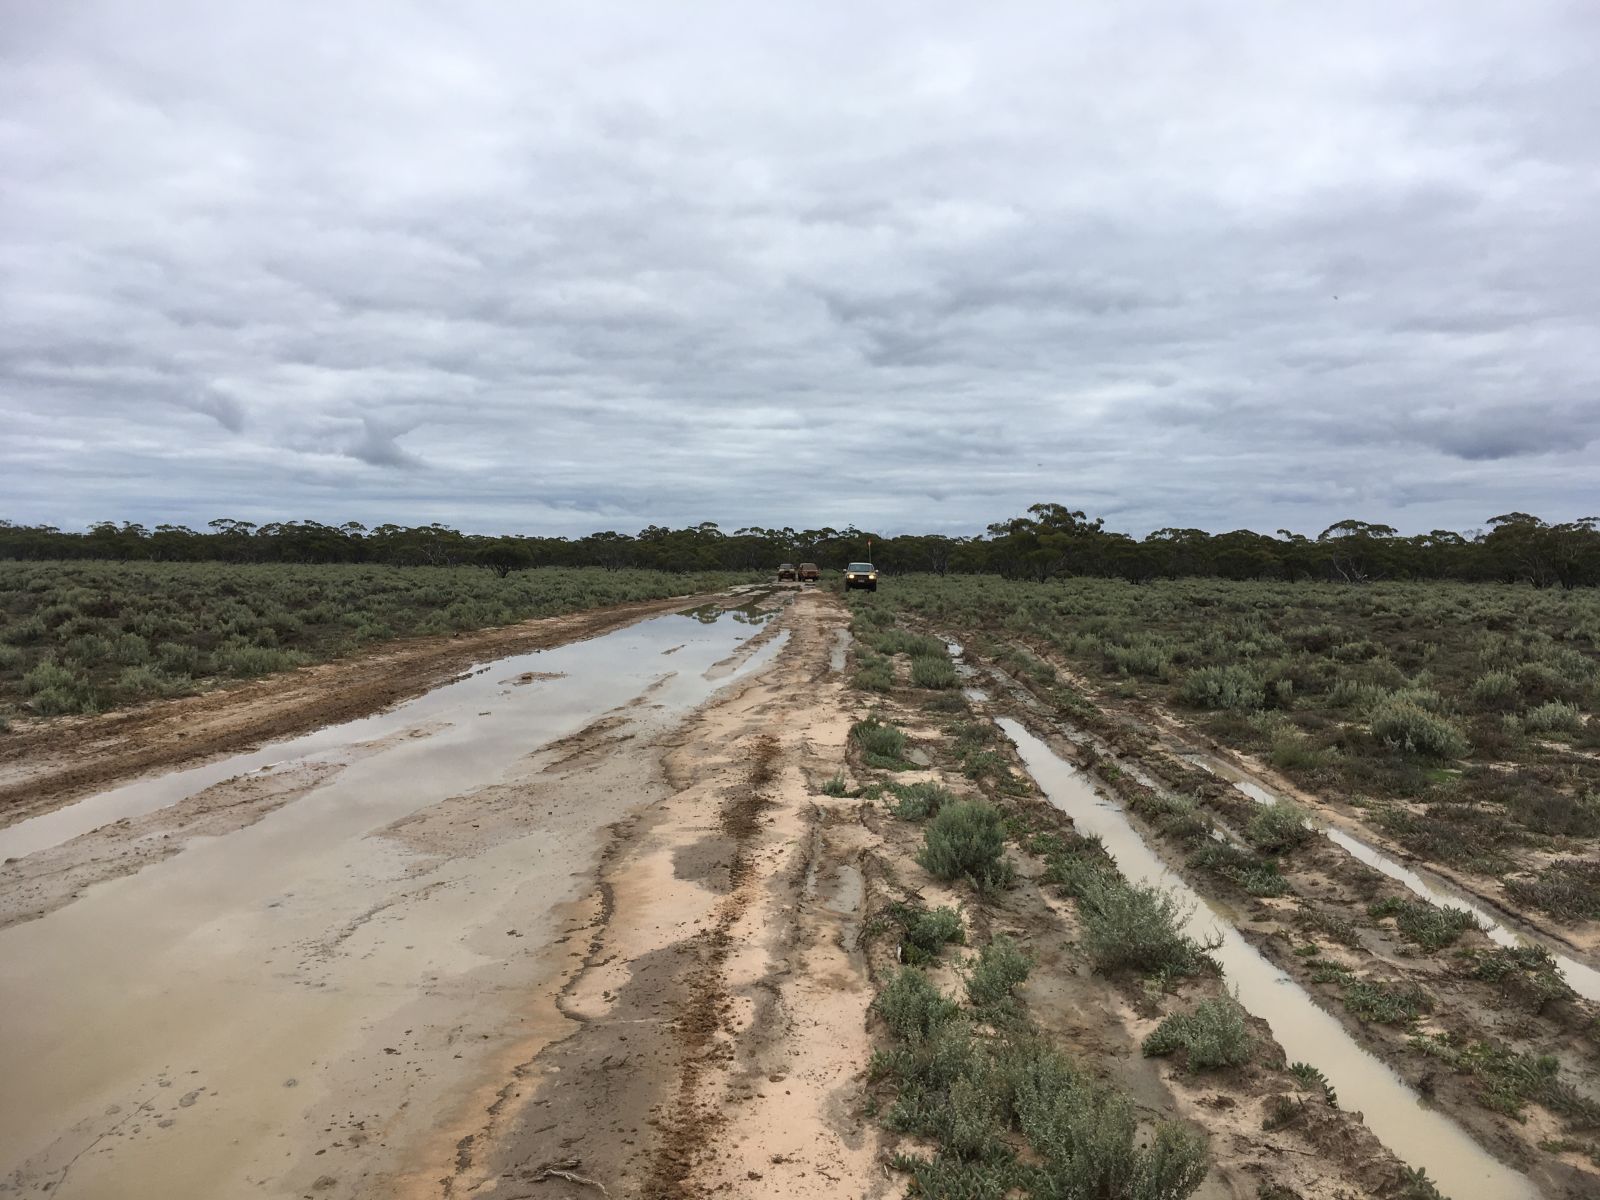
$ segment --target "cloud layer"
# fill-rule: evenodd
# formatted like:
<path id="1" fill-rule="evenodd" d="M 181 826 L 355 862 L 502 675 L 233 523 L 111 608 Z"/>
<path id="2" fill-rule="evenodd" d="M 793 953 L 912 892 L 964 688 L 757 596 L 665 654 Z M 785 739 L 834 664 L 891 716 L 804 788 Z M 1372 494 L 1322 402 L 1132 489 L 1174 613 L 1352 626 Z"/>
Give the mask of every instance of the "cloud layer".
<path id="1" fill-rule="evenodd" d="M 1583 2 L 1303 5 L 815 4 L 183 3 L 29 1 L 7 16 L 0 63 L 0 516 L 78 526 L 97 519 L 343 518 L 564 533 L 712 520 L 969 532 L 1044 498 L 1106 514 L 1112 527 L 1319 528 L 1348 515 L 1418 530 L 1469 527 L 1512 507 L 1563 520 L 1600 511 L 1600 81 L 1591 67 L 1600 14 Z"/>

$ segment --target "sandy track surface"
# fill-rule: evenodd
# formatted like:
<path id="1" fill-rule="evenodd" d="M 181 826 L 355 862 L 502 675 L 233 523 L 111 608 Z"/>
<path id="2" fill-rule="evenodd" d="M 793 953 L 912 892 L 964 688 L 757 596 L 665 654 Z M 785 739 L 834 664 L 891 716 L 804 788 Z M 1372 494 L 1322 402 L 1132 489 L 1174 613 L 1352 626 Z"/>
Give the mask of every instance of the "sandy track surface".
<path id="1" fill-rule="evenodd" d="M 923 830 L 856 787 L 872 780 L 848 734 L 870 707 L 904 727 L 918 768 L 894 775 L 996 799 L 993 783 L 963 774 L 950 720 L 919 707 L 915 694 L 872 697 L 846 686 L 845 609 L 821 591 L 786 591 L 732 608 L 653 619 L 458 678 L 381 718 L 381 737 L 325 730 L 343 741 L 261 765 L 253 754 L 226 760 L 156 808 L 29 851 L 0 872 L 0 1195 L 119 1200 L 293 1196 L 322 1200 L 901 1196 L 908 1179 L 889 1165 L 902 1143 L 873 1115 L 894 1099 L 867 1069 L 886 1035 L 870 1004 L 897 964 L 890 912 L 897 902 L 960 907 L 970 947 L 1003 932 L 1027 948 L 1037 966 L 1019 995 L 1036 1024 L 1089 1071 L 1131 1095 L 1143 1119 L 1186 1119 L 1210 1133 L 1213 1168 L 1198 1197 L 1402 1195 L 1401 1164 L 1357 1114 L 1302 1102 L 1266 1023 L 1252 1021 L 1261 1052 L 1242 1070 L 1199 1076 L 1139 1052 L 1157 1017 L 1144 990 L 1089 970 L 1075 907 L 1042 884 L 1043 860 L 1013 844 L 1019 886 L 990 900 L 934 879 L 917 863 Z M 1020 775 L 1004 803 L 1032 831 L 1070 831 L 1073 822 Z M 929 970 L 946 992 L 960 993 L 959 950 Z M 1197 997 L 1229 986 L 1211 978 L 1188 985 Z M 1267 1119 L 1293 1102 L 1295 1121 Z"/>
<path id="2" fill-rule="evenodd" d="M 0 745 L 0 827 L 138 774 L 170 768 L 367 715 L 429 690 L 476 663 L 608 633 L 652 615 L 682 609 L 708 597 L 682 597 L 618 605 L 451 636 L 416 638 L 387 643 L 369 653 L 191 697 L 88 717 L 59 719 L 13 732 Z"/>

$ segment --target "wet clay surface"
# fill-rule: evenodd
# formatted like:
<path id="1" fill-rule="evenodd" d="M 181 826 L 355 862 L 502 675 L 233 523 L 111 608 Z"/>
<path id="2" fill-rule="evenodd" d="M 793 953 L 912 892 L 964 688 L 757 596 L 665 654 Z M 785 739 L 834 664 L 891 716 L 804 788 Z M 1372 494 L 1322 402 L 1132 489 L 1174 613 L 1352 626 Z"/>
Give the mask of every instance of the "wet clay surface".
<path id="1" fill-rule="evenodd" d="M 35 728 L 14 730 L 0 747 L 0 823 L 9 823 L 136 775 L 202 759 L 365 716 L 433 688 L 474 664 L 610 632 L 652 615 L 680 610 L 697 600 L 680 598 L 612 606 L 458 635 L 409 639 L 384 645 L 370 653 L 196 696 L 92 717 L 61 718 Z"/>
<path id="2" fill-rule="evenodd" d="M 768 665 L 788 637 L 779 614 L 660 616 L 610 635 L 498 664 L 394 714 L 407 728 L 199 786 L 172 784 L 172 802 L 21 855 L 0 877 L 24 921 L 0 932 L 0 1079 L 0 1195 L 134 1197 L 393 1194 L 409 1156 L 427 1157 L 436 1180 L 456 1154 L 438 1142 L 444 1114 L 472 1107 L 558 1020 L 538 999 L 570 968 L 573 936 L 610 826 L 661 795 L 660 740 L 699 703 Z M 714 680 L 711 672 L 766 628 L 768 616 L 781 627 Z M 39 897 L 52 876 L 66 880 L 53 908 Z"/>
<path id="3" fill-rule="evenodd" d="M 566 1024 L 564 1036 L 517 1067 L 508 1089 L 481 1113 L 479 1128 L 462 1132 L 456 1170 L 443 1184 L 449 1195 L 521 1197 L 537 1182 L 543 1195 L 597 1194 L 553 1169 L 601 1182 L 612 1196 L 889 1194 L 893 1190 L 877 1165 L 878 1134 L 860 1110 L 862 1074 L 870 1054 L 866 1015 L 872 994 L 864 961 L 853 946 L 862 900 L 862 878 L 854 865 L 866 839 L 851 802 L 816 795 L 815 789 L 840 763 L 849 724 L 828 662 L 843 615 L 824 597 L 805 593 L 794 604 L 793 637 L 773 670 L 751 677 L 687 723 L 668 746 L 663 765 L 671 796 L 616 829 L 594 892 L 583 960 L 554 1001 Z"/>

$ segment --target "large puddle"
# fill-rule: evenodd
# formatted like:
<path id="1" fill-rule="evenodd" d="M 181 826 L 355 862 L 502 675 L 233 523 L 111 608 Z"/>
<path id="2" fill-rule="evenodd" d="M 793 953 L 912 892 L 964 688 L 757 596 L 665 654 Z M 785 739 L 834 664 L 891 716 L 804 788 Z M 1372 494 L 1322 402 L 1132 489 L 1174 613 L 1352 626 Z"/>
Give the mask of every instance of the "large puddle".
<path id="1" fill-rule="evenodd" d="M 1418 897 L 1438 906 L 1448 906 L 1469 911 L 1492 940 L 1502 946 L 1539 945 L 1550 951 L 1565 980 L 1581 997 L 1600 1002 L 1600 972 L 1568 955 L 1551 942 L 1509 927 L 1491 910 L 1432 873 L 1409 868 L 1367 842 L 1309 813 L 1309 822 L 1334 843 L 1355 858 L 1401 884 Z M 1230 783 L 1233 787 L 1259 804 L 1271 804 L 1283 798 L 1224 760 L 1203 752 L 1186 749 L 1180 753 L 1184 760 Z"/>
<path id="2" fill-rule="evenodd" d="M 649 765 L 619 753 L 540 785 L 530 754 L 612 712 L 635 733 L 659 730 L 777 653 L 788 633 L 746 646 L 763 629 L 757 612 L 700 612 L 654 618 L 600 638 L 497 661 L 392 711 L 208 765 L 122 787 L 2 831 L 4 856 L 27 854 L 121 818 L 175 804 L 218 781 L 301 759 L 348 763 L 301 798 L 226 836 L 190 840 L 178 855 L 95 887 L 48 916 L 0 931 L 0 1195 L 114 1198 L 351 1193 L 363 1166 L 359 1146 L 424 1137 L 470 1065 L 530 1032 L 515 1010 L 571 949 L 555 945 L 563 905 L 580 898 L 606 827 L 640 805 Z M 433 824 L 442 850 L 375 835 L 411 816 Z M 439 808 L 443 801 L 487 789 L 485 802 Z M 305 1127 L 337 1100 L 338 1123 Z M 413 730 L 428 736 L 394 736 L 358 755 L 349 748 Z"/>
<path id="3" fill-rule="evenodd" d="M 453 737 L 431 739 L 433 753 L 447 742 L 469 746 L 474 759 L 486 751 L 526 750 L 575 731 L 599 714 L 634 697 L 653 681 L 667 681 L 662 703 L 692 704 L 709 692 L 701 676 L 753 635 L 771 614 L 747 607 L 727 609 L 709 605 L 677 614 L 653 618 L 602 637 L 497 660 L 391 710 L 202 765 L 132 782 L 0 830 L 0 862 L 60 843 L 115 821 L 170 806 L 216 783 L 254 771 L 298 761 L 339 761 L 352 746 L 446 720 L 458 722 Z M 681 645 L 688 652 L 684 661 L 675 657 Z"/>
<path id="4" fill-rule="evenodd" d="M 1539 1195 L 1525 1177 L 1496 1161 L 1451 1120 L 1428 1106 L 1395 1072 L 1356 1043 L 1335 1017 L 1320 1008 L 1290 977 L 1267 960 L 1238 933 L 1226 909 L 1197 894 L 1149 848 L 1118 806 L 1097 793 L 1085 777 L 1014 719 L 1000 718 L 997 723 L 1014 743 L 1029 772 L 1052 803 L 1070 815 L 1081 833 L 1099 836 L 1127 879 L 1169 889 L 1195 908 L 1188 929 L 1196 938 L 1222 939 L 1215 955 L 1244 1008 L 1267 1022 L 1291 1061 L 1304 1061 L 1320 1068 L 1337 1091 L 1343 1107 L 1360 1111 L 1374 1134 L 1406 1164 L 1422 1168 L 1454 1200 L 1521 1200 Z"/>

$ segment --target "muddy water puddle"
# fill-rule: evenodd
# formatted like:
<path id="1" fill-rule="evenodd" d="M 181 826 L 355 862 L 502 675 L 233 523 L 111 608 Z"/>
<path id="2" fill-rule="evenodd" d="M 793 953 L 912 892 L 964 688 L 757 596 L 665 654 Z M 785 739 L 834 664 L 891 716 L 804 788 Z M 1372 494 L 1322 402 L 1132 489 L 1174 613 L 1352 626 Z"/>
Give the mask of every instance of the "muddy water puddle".
<path id="1" fill-rule="evenodd" d="M 1426 870 L 1410 868 L 1361 839 L 1309 813 L 1308 821 L 1337 846 L 1356 859 L 1401 884 L 1418 897 L 1433 904 L 1469 911 L 1489 938 L 1501 946 L 1541 945 L 1548 950 L 1569 986 L 1586 999 L 1600 1001 L 1600 972 L 1558 949 L 1555 944 L 1509 927 L 1501 918 L 1484 905 Z M 1187 762 L 1223 780 L 1260 805 L 1269 805 L 1284 798 L 1222 759 L 1204 752 L 1184 748 L 1179 755 Z"/>
<path id="2" fill-rule="evenodd" d="M 1166 888 L 1194 907 L 1188 930 L 1198 938 L 1222 941 L 1214 954 L 1244 1008 L 1267 1022 L 1291 1061 L 1305 1061 L 1321 1069 L 1339 1094 L 1342 1106 L 1362 1112 L 1366 1124 L 1404 1163 L 1424 1169 L 1446 1194 L 1458 1200 L 1519 1200 L 1539 1195 L 1525 1177 L 1496 1161 L 1449 1118 L 1428 1106 L 1396 1073 L 1356 1043 L 1339 1022 L 1239 935 L 1227 907 L 1207 901 L 1168 868 L 1137 832 L 1119 806 L 1097 793 L 1086 777 L 1015 720 L 1001 717 L 997 722 L 1017 748 L 1030 774 L 1053 804 L 1070 815 L 1081 833 L 1099 836 L 1127 879 Z"/>
<path id="3" fill-rule="evenodd" d="M 597 639 L 500 660 L 390 712 L 198 768 L 139 782 L 6 830 L 6 856 L 37 851 L 124 816 L 173 805 L 220 780 L 295 760 L 348 762 L 307 794 L 227 836 L 191 840 L 177 856 L 90 889 L 63 908 L 0 935 L 0 1195 L 123 1198 L 301 1194 L 351 1196 L 381 1142 L 397 1147 L 433 1131 L 428 1119 L 458 1095 L 471 1071 L 526 1031 L 518 1005 L 567 962 L 559 913 L 582 896 L 607 826 L 647 800 L 653 760 L 620 752 L 542 784 L 535 752 L 604 716 L 636 744 L 669 727 L 720 687 L 770 662 L 788 635 L 782 630 L 716 680 L 707 676 L 764 628 L 747 614 L 712 617 L 659 616 Z M 398 822 L 449 812 L 426 823 L 435 840 L 383 835 Z M 388 737 L 378 749 L 354 755 L 350 747 Z"/>

